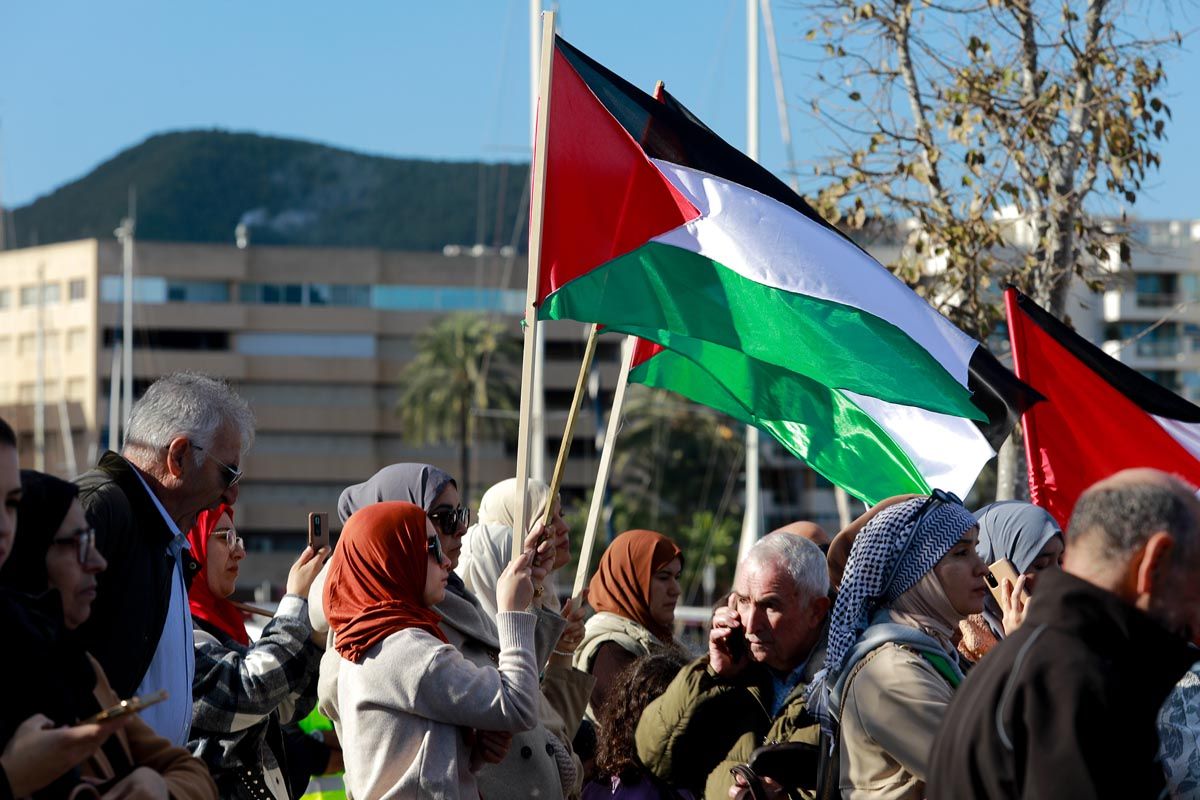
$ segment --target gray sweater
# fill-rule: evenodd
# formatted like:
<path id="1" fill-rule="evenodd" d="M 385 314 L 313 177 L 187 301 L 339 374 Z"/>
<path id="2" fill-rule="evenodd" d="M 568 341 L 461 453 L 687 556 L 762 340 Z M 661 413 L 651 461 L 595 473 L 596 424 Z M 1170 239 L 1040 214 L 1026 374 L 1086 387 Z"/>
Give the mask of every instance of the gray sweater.
<path id="1" fill-rule="evenodd" d="M 538 709 L 538 677 L 533 653 L 535 616 L 527 612 L 503 612 L 496 617 L 501 648 L 497 667 L 474 665 L 453 647 L 419 629 L 406 629 L 391 635 L 371 650 L 361 664 L 341 660 L 337 687 L 347 788 L 356 800 L 415 798 L 478 799 L 479 793 L 470 766 L 470 751 L 464 728 L 517 732 L 536 726 Z"/>

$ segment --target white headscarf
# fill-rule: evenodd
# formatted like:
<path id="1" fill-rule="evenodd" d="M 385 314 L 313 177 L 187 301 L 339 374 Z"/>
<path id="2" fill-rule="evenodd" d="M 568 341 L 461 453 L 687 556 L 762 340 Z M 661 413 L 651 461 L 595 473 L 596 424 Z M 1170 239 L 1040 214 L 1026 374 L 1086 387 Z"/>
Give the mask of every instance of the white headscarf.
<path id="1" fill-rule="evenodd" d="M 489 489 L 481 499 L 477 523 L 469 528 L 464 540 L 463 551 L 456 571 L 468 589 L 476 596 L 484 610 L 494 619 L 497 614 L 496 587 L 500 574 L 512 558 L 513 526 L 516 514 L 517 482 L 515 478 L 502 481 Z M 545 513 L 550 494 L 548 485 L 541 480 L 529 479 L 526 485 L 526 499 L 531 529 L 539 524 Z"/>

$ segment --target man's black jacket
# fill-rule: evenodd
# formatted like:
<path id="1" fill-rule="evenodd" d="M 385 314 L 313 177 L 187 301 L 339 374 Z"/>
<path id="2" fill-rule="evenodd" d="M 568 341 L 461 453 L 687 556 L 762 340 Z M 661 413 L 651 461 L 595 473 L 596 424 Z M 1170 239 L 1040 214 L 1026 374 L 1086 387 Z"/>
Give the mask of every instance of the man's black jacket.
<path id="1" fill-rule="evenodd" d="M 107 561 L 107 569 L 98 576 L 97 596 L 89 620 L 79 629 L 87 650 L 100 662 L 117 696 L 124 698 L 134 695 L 154 656 L 168 612 L 175 560 L 167 549 L 174 536 L 133 466 L 118 454 L 107 451 L 96 467 L 75 480 L 90 525 L 96 530 L 96 546 Z M 184 573 L 188 584 L 200 566 L 184 552 Z"/>
<path id="2" fill-rule="evenodd" d="M 934 746 L 927 789 L 930 800 L 969 798 L 1157 798 L 1165 783 L 1161 765 L 1157 763 L 1157 714 L 1170 691 L 1196 659 L 1199 651 L 1111 593 L 1075 577 L 1057 571 L 1041 574 L 1023 626 L 986 655 L 957 690 Z"/>

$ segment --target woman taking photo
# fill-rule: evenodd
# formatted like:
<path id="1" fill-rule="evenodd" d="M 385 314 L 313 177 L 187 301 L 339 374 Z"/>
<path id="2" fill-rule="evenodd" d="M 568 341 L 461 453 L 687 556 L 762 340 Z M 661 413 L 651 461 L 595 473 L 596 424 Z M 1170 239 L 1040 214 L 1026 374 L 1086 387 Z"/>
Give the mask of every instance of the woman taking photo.
<path id="1" fill-rule="evenodd" d="M 12 551 L 0 572 L 0 586 L 41 599 L 43 609 L 58 605 L 63 633 L 46 639 L 43 651 L 10 653 L 25 660 L 30 672 L 18 702 L 34 706 L 29 711 L 44 713 L 57 724 L 73 724 L 121 703 L 98 664 L 71 635 L 89 618 L 96 591 L 96 578 L 108 565 L 95 546 L 95 534 L 88 524 L 74 484 L 38 472 L 21 471 L 22 495 L 18 512 L 19 526 Z M 187 800 L 216 800 L 217 790 L 203 763 L 161 737 L 137 716 L 131 715 L 122 728 L 113 732 L 92 757 L 44 790 L 47 797 L 90 796 L 130 797 Z M 22 718 L 28 715 L 25 710 L 12 709 Z M 96 789 L 85 788 L 80 796 L 81 784 L 89 784 Z"/>
<path id="2" fill-rule="evenodd" d="M 617 675 L 639 657 L 650 654 L 660 648 L 674 646 L 673 629 L 675 608 L 681 593 L 679 582 L 683 562 L 680 548 L 670 539 L 662 534 L 647 530 L 629 530 L 617 536 L 602 555 L 596 572 L 589 584 L 588 601 L 597 613 L 587 620 L 583 640 L 575 651 L 574 661 L 576 668 L 591 673 L 596 679 L 589 706 L 589 718 L 598 721 Z"/>
<path id="3" fill-rule="evenodd" d="M 251 645 L 240 611 L 227 598 L 234 592 L 240 564 L 247 553 L 234 525 L 231 508 L 224 505 L 201 513 L 188 536 L 192 556 L 200 565 L 188 592 L 194 625 L 195 671 L 193 683 L 193 720 L 187 748 L 208 765 L 223 797 L 262 798 L 265 793 L 275 800 L 292 800 L 286 773 L 287 762 L 282 726 L 303 719 L 315 704 L 317 670 L 322 652 L 311 641 L 312 632 L 307 613 L 307 594 L 329 551 L 306 548 L 289 571 L 285 594 L 273 619 L 267 624 L 258 640 Z"/>
<path id="4" fill-rule="evenodd" d="M 476 666 L 447 642 L 434 607 L 445 597 L 450 561 L 443 553 L 437 532 L 423 509 L 410 503 L 384 502 L 370 505 L 352 515 L 343 529 L 325 584 L 325 604 L 339 657 L 338 699 L 346 766 L 346 787 L 356 800 L 372 800 L 386 795 L 400 797 L 478 798 L 480 793 L 474 774 L 484 761 L 478 738 L 467 734 L 470 729 L 513 732 L 531 729 L 537 722 L 537 673 L 533 653 L 534 616 L 525 610 L 533 596 L 533 551 L 529 549 L 507 567 L 497 585 L 499 652 L 496 666 Z"/>
<path id="5" fill-rule="evenodd" d="M 910 499 L 880 511 L 855 538 L 831 617 L 825 666 L 810 690 L 810 705 L 829 729 L 835 720 L 839 726 L 840 788 L 843 798 L 923 798 L 932 742 L 954 691 L 963 678 L 955 645 L 959 621 L 983 608 L 986 569 L 976 550 L 977 522 L 956 497 L 939 491 L 934 496 Z"/>

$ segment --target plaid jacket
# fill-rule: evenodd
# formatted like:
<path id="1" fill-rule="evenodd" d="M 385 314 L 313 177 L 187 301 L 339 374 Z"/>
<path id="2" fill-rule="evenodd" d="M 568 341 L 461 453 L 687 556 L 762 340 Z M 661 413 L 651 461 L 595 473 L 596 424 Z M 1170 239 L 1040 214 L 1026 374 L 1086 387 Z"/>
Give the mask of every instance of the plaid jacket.
<path id="1" fill-rule="evenodd" d="M 233 783 L 249 780 L 267 788 L 276 798 L 287 798 L 286 762 L 280 726 L 305 718 L 315 704 L 317 675 L 321 652 L 312 642 L 305 599 L 291 594 L 283 598 L 276 615 L 249 649 L 196 619 L 195 646 L 196 671 L 193 686 L 193 720 L 187 749 L 207 764 L 224 797 L 229 796 Z"/>

